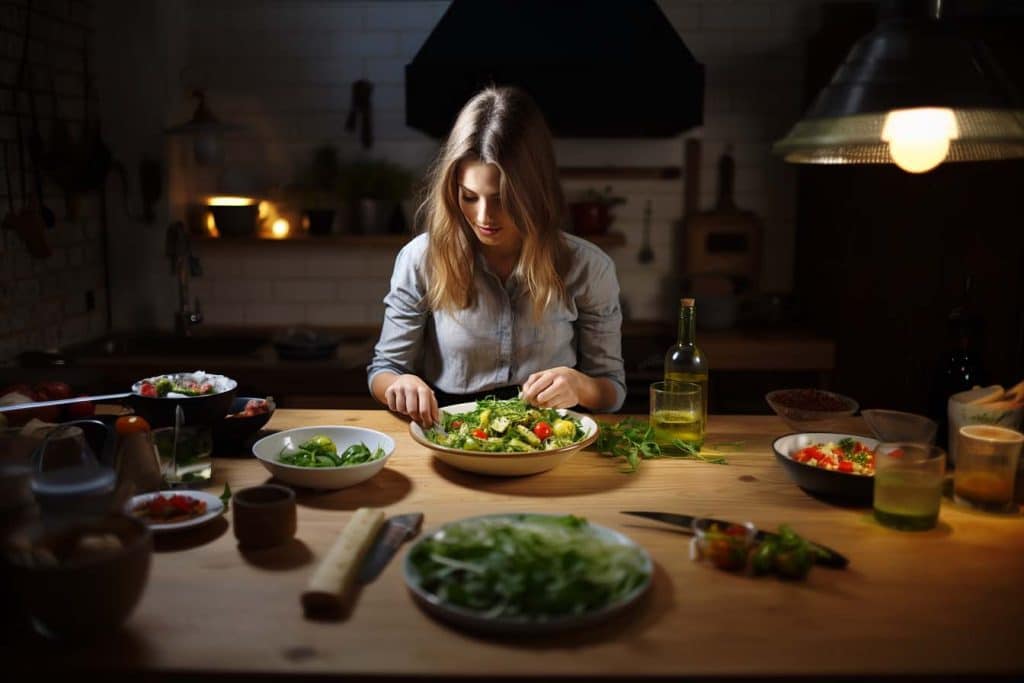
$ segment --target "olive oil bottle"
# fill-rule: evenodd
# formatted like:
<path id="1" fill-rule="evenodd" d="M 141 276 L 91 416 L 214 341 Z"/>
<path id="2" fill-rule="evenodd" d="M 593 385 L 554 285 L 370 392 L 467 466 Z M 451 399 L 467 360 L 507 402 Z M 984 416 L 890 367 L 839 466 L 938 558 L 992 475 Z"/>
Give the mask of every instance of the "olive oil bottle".
<path id="1" fill-rule="evenodd" d="M 701 387 L 702 401 L 702 412 L 700 419 L 702 430 L 706 426 L 708 403 L 708 362 L 697 346 L 695 338 L 695 298 L 682 298 L 680 308 L 677 342 L 666 353 L 664 367 L 664 378 L 666 382 L 687 382 L 696 384 Z"/>

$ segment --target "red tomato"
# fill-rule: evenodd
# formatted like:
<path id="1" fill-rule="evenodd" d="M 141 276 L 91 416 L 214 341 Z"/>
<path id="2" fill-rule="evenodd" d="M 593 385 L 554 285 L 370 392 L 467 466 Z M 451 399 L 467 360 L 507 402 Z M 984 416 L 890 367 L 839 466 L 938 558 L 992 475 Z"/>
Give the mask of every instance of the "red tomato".
<path id="1" fill-rule="evenodd" d="M 49 398 L 54 400 L 71 398 L 72 394 L 71 388 L 67 383 L 59 381 L 45 381 L 36 385 L 37 392 L 47 394 Z"/>
<path id="2" fill-rule="evenodd" d="M 706 550 L 708 557 L 713 564 L 720 569 L 731 571 L 737 570 L 744 567 L 746 559 L 745 554 L 740 546 L 724 538 L 710 539 L 706 546 Z"/>
<path id="3" fill-rule="evenodd" d="M 472 431 L 473 436 L 478 439 L 484 439 L 488 438 L 486 432 L 479 428 L 477 428 Z"/>
<path id="4" fill-rule="evenodd" d="M 78 403 L 70 404 L 66 407 L 66 411 L 69 418 L 74 419 L 81 419 L 90 417 L 95 414 L 95 407 L 93 403 L 89 401 L 83 401 Z"/>
<path id="5" fill-rule="evenodd" d="M 140 395 L 148 397 L 158 397 L 158 393 L 154 385 L 148 382 L 143 382 L 140 387 L 139 391 Z"/>
<path id="6" fill-rule="evenodd" d="M 853 473 L 853 466 L 852 462 L 844 460 L 838 463 L 838 472 Z"/>
<path id="7" fill-rule="evenodd" d="M 458 429 L 462 426 L 463 422 L 460 420 L 453 420 L 450 425 L 451 429 Z"/>
<path id="8" fill-rule="evenodd" d="M 152 430 L 149 424 L 144 418 L 134 415 L 123 416 L 118 418 L 115 424 L 115 430 L 118 435 L 122 435 L 134 433 L 143 433 Z"/>
<path id="9" fill-rule="evenodd" d="M 546 422 L 541 421 L 536 424 L 533 429 L 534 434 L 540 439 L 543 440 L 551 436 L 552 432 L 551 426 Z"/>

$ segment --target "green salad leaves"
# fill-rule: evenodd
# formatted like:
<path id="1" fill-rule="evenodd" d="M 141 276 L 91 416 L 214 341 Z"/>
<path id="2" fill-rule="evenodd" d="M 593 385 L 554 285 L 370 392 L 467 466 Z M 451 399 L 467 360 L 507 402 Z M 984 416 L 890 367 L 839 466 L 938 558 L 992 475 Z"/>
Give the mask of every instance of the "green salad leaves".
<path id="1" fill-rule="evenodd" d="M 472 451 L 497 452 L 530 452 L 556 449 L 571 445 L 583 439 L 585 432 L 579 419 L 570 415 L 561 415 L 557 410 L 534 408 L 521 399 L 502 400 L 489 397 L 477 402 L 474 410 L 452 415 L 442 410 L 441 428 L 432 428 L 425 432 L 426 439 L 438 445 Z"/>
<path id="2" fill-rule="evenodd" d="M 351 445 L 339 455 L 336 446 L 332 440 L 326 436 L 318 435 L 296 447 L 291 445 L 283 448 L 278 458 L 280 463 L 303 467 L 339 467 L 367 463 L 382 458 L 385 453 L 384 449 L 378 446 L 373 452 L 364 444 L 360 443 Z"/>
<path id="3" fill-rule="evenodd" d="M 650 569 L 642 552 L 635 547 L 618 544 L 603 537 L 583 519 L 574 516 L 503 515 L 470 519 L 448 525 L 440 532 L 418 544 L 409 559 L 418 574 L 421 587 L 446 603 L 496 618 L 520 618 L 541 620 L 592 612 L 622 599 L 649 581 Z"/>

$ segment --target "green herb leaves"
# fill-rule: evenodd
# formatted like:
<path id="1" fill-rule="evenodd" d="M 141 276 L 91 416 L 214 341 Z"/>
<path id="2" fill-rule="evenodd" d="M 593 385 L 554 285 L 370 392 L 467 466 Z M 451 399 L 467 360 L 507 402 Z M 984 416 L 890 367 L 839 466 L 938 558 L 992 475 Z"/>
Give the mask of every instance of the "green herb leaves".
<path id="1" fill-rule="evenodd" d="M 601 453 L 612 457 L 623 458 L 628 472 L 634 472 L 638 470 L 641 460 L 663 458 L 687 458 L 714 464 L 727 464 L 726 458 L 720 454 L 707 452 L 699 445 L 695 445 L 675 439 L 670 447 L 663 447 L 653 440 L 653 430 L 648 422 L 635 418 L 626 418 L 617 423 L 598 422 L 600 428 L 598 438 L 595 443 L 595 448 Z"/>
<path id="2" fill-rule="evenodd" d="M 383 448 L 379 447 L 372 452 L 366 445 L 361 443 L 352 445 L 339 455 L 336 446 L 331 439 L 325 436 L 316 436 L 296 447 L 287 445 L 279 454 L 279 461 L 284 464 L 305 467 L 339 467 L 366 463 L 382 458 L 385 454 Z"/>

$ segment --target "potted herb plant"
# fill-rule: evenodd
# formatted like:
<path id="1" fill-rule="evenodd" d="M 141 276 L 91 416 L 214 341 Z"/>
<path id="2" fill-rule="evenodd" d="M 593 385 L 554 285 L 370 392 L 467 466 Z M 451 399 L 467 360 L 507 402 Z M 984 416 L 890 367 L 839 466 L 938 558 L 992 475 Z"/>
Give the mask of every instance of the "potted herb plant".
<path id="1" fill-rule="evenodd" d="M 611 186 L 607 186 L 603 191 L 598 191 L 592 188 L 588 189 L 582 197 L 569 205 L 573 229 L 576 234 L 583 235 L 605 234 L 615 218 L 611 210 L 615 206 L 625 203 L 625 198 L 613 195 Z"/>
<path id="2" fill-rule="evenodd" d="M 345 165 L 339 173 L 338 192 L 352 208 L 351 222 L 354 231 L 365 234 L 405 233 L 407 226 L 401 203 L 410 196 L 412 185 L 412 174 L 399 164 L 385 160 L 359 160 Z"/>

